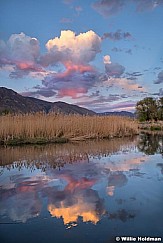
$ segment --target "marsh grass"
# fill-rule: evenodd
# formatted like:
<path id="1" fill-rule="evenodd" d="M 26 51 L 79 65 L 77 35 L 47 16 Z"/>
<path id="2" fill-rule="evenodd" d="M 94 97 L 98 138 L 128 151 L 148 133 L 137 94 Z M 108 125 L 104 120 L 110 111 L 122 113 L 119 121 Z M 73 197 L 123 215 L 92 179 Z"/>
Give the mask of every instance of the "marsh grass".
<path id="1" fill-rule="evenodd" d="M 37 143 L 60 142 L 65 142 L 69 140 L 82 140 L 94 138 L 108 138 L 117 137 L 132 136 L 138 133 L 138 126 L 137 122 L 129 118 L 117 116 L 91 116 L 69 115 L 50 113 L 51 114 L 38 113 L 33 114 L 25 114 L 0 116 L 0 140 L 1 144 L 9 144 L 14 145 L 24 143 Z"/>

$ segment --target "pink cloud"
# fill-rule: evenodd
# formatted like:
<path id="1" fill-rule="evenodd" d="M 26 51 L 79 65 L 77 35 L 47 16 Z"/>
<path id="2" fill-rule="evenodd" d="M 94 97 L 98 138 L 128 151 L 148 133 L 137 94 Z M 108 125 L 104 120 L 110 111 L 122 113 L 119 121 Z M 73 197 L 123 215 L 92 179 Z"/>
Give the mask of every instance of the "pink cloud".
<path id="1" fill-rule="evenodd" d="M 94 70 L 92 66 L 88 65 L 77 64 L 73 64 L 71 61 L 68 61 L 64 63 L 65 67 L 66 67 L 66 71 L 64 72 L 65 76 L 66 76 L 73 72 L 85 73 L 86 72 L 93 72 Z"/>
<path id="2" fill-rule="evenodd" d="M 79 87 L 81 88 L 76 88 L 72 89 L 74 88 L 70 89 L 71 88 L 64 89 L 60 89 L 58 92 L 58 93 L 57 97 L 62 98 L 68 96 L 74 99 L 79 97 L 77 96 L 80 94 L 88 93 L 87 92 L 87 90 L 83 87 Z"/>

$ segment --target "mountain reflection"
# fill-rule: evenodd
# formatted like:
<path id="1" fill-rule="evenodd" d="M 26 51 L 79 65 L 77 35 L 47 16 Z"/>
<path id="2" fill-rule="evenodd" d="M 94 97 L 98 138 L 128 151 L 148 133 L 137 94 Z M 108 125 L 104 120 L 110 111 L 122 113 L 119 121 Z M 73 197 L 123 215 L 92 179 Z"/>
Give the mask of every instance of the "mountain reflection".
<path id="1" fill-rule="evenodd" d="M 0 192 L 1 196 L 0 209 L 0 218 L 7 219 L 24 223 L 28 220 L 40 216 L 46 202 L 46 208 L 50 215 L 53 217 L 62 219 L 67 228 L 77 225 L 80 219 L 84 222 L 91 222 L 96 225 L 104 215 L 109 215 L 110 219 L 121 219 L 126 220 L 136 216 L 124 211 L 118 211 L 113 213 L 107 210 L 105 202 L 106 197 L 114 196 L 120 187 L 125 187 L 128 182 L 128 177 L 126 173 L 132 173 L 139 170 L 139 165 L 147 161 L 148 156 L 135 153 L 136 149 L 137 139 L 133 141 L 128 139 L 122 140 L 117 139 L 109 141 L 94 141 L 82 143 L 60 145 L 36 146 L 32 146 L 8 148 L 0 148 L 1 171 Z M 102 185 L 105 194 L 101 194 L 99 189 Z M 131 149 L 133 152 L 132 157 L 130 153 Z"/>

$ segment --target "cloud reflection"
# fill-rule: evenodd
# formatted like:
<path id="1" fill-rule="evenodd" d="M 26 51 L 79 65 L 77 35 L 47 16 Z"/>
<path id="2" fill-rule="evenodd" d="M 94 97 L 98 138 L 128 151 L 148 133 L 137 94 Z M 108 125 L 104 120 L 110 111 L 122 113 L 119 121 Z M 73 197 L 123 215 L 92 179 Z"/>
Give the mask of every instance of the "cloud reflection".
<path id="1" fill-rule="evenodd" d="M 17 183 L 17 178 L 16 176 L 14 180 L 9 183 L 10 186 L 6 187 L 6 185 L 2 186 L 0 190 L 1 197 L 0 210 L 0 216 L 7 215 L 12 221 L 16 221 L 24 223 L 29 219 L 32 218 L 37 217 L 40 213 L 42 206 L 42 204 L 39 198 L 39 190 L 44 184 L 45 182 L 42 177 L 41 180 L 36 180 L 36 178 L 31 178 L 34 180 L 26 181 L 26 178 L 20 177 L 18 177 L 18 181 Z"/>
<path id="2" fill-rule="evenodd" d="M 108 179 L 108 183 L 107 192 L 109 196 L 113 196 L 115 188 L 118 187 L 125 186 L 123 185 L 127 184 L 128 179 L 127 179 L 126 175 L 125 175 L 121 172 L 117 172 L 119 173 L 114 173 L 110 175 Z"/>
<path id="3" fill-rule="evenodd" d="M 103 200 L 99 198 L 97 191 L 90 189 L 85 189 L 87 190 L 82 190 L 76 191 L 72 194 L 70 194 L 65 191 L 62 196 L 64 195 L 64 197 L 60 202 L 58 206 L 56 202 L 55 203 L 51 203 L 48 205 L 48 209 L 50 213 L 53 217 L 62 218 L 65 225 L 68 224 L 72 224 L 72 225 L 78 221 L 79 217 L 82 217 L 83 222 L 91 222 L 95 224 L 99 221 L 101 217 L 105 212 L 104 206 L 103 204 Z"/>
<path id="4" fill-rule="evenodd" d="M 40 216 L 43 204 L 47 203 L 46 207 L 52 217 L 61 218 L 64 224 L 69 228 L 78 224 L 81 219 L 84 222 L 91 222 L 96 225 L 104 215 L 112 215 L 106 208 L 105 202 L 107 195 L 114 196 L 116 189 L 125 186 L 128 182 L 129 178 L 127 173 L 132 173 L 133 169 L 139 169 L 139 165 L 147 160 L 148 156 L 143 156 L 139 154 L 131 154 L 126 152 L 135 149 L 135 142 L 128 144 L 117 141 L 116 147 L 114 141 L 102 142 L 91 142 L 84 145 L 84 143 L 78 144 L 55 146 L 50 146 L 38 147 L 31 153 L 32 146 L 9 149 L 11 153 L 6 166 L 3 160 L 0 168 L 3 169 L 0 191 L 1 195 L 0 210 L 1 217 L 7 216 L 10 220 L 24 223 L 28 220 Z M 4 156 L 9 148 L 1 149 Z M 11 165 L 7 164 L 10 160 L 15 162 Z M 104 192 L 102 195 L 100 187 L 104 187 Z M 123 151 L 121 155 L 119 150 Z"/>

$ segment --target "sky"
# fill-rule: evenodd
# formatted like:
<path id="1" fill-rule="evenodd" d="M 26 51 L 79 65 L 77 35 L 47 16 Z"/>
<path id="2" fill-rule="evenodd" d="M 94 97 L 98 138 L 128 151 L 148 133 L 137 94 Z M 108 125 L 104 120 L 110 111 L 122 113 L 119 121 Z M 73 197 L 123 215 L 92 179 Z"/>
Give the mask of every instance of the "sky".
<path id="1" fill-rule="evenodd" d="M 143 98 L 150 96 L 156 98 L 163 97 L 163 36 L 162 32 L 163 14 L 163 0 L 45 0 L 0 0 L 0 86 L 12 89 L 24 96 L 29 96 L 52 102 L 61 101 L 81 106 L 92 110 L 96 112 L 119 111 L 129 111 L 134 112 L 136 103 Z"/>

